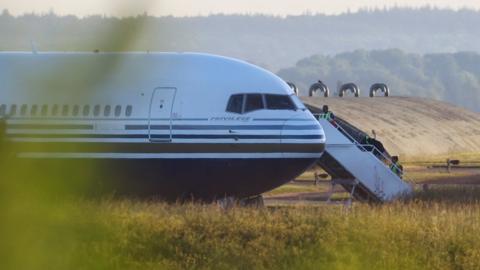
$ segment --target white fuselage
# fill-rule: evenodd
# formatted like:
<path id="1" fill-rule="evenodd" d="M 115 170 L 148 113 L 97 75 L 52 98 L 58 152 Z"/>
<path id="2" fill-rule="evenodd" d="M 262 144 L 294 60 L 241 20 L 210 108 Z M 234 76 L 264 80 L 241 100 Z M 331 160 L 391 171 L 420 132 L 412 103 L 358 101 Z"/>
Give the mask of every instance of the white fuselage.
<path id="1" fill-rule="evenodd" d="M 157 173 L 148 172 L 150 176 L 158 179 L 159 187 L 156 193 L 169 197 L 167 193 L 187 193 L 209 198 L 226 194 L 242 196 L 257 194 L 285 182 L 302 172 L 322 155 L 325 137 L 321 126 L 282 80 L 270 72 L 241 61 L 212 55 L 184 53 L 0 53 L 0 115 L 6 119 L 8 141 L 21 144 L 38 143 L 49 145 L 43 149 L 22 147 L 18 154 L 19 158 L 74 161 L 81 159 L 91 159 L 109 163 L 121 163 L 124 168 L 139 175 L 138 167 L 146 166 Z M 186 166 L 210 166 L 208 179 L 190 179 L 190 175 L 174 171 Z M 239 174 L 241 170 L 255 179 L 253 183 L 228 175 Z M 283 164 L 293 164 L 283 179 L 276 174 Z M 258 163 L 268 173 L 251 170 Z M 201 193 L 194 190 L 204 180 Z M 267 178 L 264 185 L 260 183 L 262 174 Z M 218 184 L 223 180 L 225 188 Z M 217 170 L 218 175 L 210 171 Z"/>

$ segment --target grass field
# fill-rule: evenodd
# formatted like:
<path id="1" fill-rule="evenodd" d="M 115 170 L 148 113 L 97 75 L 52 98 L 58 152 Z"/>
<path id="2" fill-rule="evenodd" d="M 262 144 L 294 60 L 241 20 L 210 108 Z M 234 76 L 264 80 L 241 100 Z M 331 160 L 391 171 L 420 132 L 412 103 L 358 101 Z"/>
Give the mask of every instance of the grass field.
<path id="1" fill-rule="evenodd" d="M 237 208 L 225 211 L 214 205 L 200 205 L 196 204 L 170 205 L 158 202 L 127 199 L 73 200 L 35 204 L 26 203 L 10 207 L 4 214 L 2 230 L 2 269 L 427 269 L 479 269 L 480 262 L 480 189 L 473 187 L 449 187 L 418 193 L 415 199 L 386 205 L 354 204 L 351 209 L 331 205 L 281 207 L 270 207 L 263 209 Z"/>
<path id="2" fill-rule="evenodd" d="M 287 184 L 284 185 L 264 194 L 268 196 L 271 195 L 278 195 L 292 193 L 298 193 L 317 192 L 325 192 L 329 189 L 324 185 L 320 186 L 316 186 L 312 184 L 308 185 Z"/>
<path id="3" fill-rule="evenodd" d="M 226 211 L 213 204 L 168 204 L 153 200 L 128 199 L 111 196 L 89 199 L 81 198 L 82 185 L 72 185 L 73 179 L 60 174 L 58 179 L 48 181 L 43 168 L 22 168 L 5 163 L 2 167 L 4 173 L 0 179 L 0 269 L 213 269 L 480 269 L 480 186 L 448 185 L 444 187 L 435 185 L 427 191 L 418 191 L 413 199 L 382 205 L 356 203 L 350 208 L 322 203 L 287 206 L 270 206 L 260 209 L 238 207 Z M 273 195 L 295 192 L 322 192 L 326 185 L 315 187 L 311 181 L 313 172 L 307 172 L 298 183 L 285 186 L 272 192 Z M 424 180 L 432 179 L 438 173 L 420 172 L 425 174 Z M 96 171 L 86 167 L 84 178 Z"/>
<path id="4" fill-rule="evenodd" d="M 462 164 L 472 164 L 479 165 L 480 161 L 480 153 L 472 152 L 466 153 L 456 153 L 440 155 L 429 155 L 406 157 L 403 163 L 406 165 L 412 165 L 417 166 L 421 165 L 440 164 L 444 165 L 447 159 L 456 159 L 460 160 Z"/>

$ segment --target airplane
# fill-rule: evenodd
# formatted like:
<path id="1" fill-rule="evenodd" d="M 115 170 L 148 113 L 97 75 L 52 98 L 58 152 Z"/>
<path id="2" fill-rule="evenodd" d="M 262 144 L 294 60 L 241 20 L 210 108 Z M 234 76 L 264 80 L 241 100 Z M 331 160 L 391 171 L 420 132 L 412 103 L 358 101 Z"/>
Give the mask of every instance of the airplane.
<path id="1" fill-rule="evenodd" d="M 285 82 L 273 73 L 243 61 L 220 56 L 197 53 L 180 53 L 34 52 L 2 52 L 0 56 L 0 117 L 4 118 L 6 142 L 22 145 L 15 156 L 21 160 L 38 160 L 44 162 L 67 161 L 80 167 L 83 160 L 93 161 L 116 184 L 113 188 L 120 193 L 150 195 L 169 200 L 191 197 L 203 201 L 210 201 L 225 197 L 242 198 L 259 195 L 294 179 L 315 163 L 324 152 L 326 139 L 322 127 Z M 46 147 L 29 146 L 40 144 Z"/>

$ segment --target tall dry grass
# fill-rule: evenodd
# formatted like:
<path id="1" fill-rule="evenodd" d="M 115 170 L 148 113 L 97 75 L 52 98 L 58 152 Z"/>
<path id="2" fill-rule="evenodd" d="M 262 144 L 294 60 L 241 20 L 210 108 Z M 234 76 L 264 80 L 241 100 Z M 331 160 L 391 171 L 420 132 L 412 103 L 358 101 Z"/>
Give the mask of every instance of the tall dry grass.
<path id="1" fill-rule="evenodd" d="M 239 269 L 478 269 L 480 265 L 480 190 L 473 188 L 452 188 L 419 193 L 414 199 L 385 205 L 354 204 L 351 209 L 330 205 L 283 207 L 274 207 L 262 209 L 237 208 L 225 211 L 214 205 L 200 205 L 196 204 L 172 205 L 151 201 L 143 201 L 130 199 L 70 200 L 35 213 L 28 213 L 33 217 L 30 222 L 12 227 L 8 245 L 21 252 L 10 259 L 12 269 Z"/>
<path id="2" fill-rule="evenodd" d="M 84 172 L 77 177 L 70 175 L 68 164 L 59 163 L 56 170 L 50 171 L 35 163 L 12 163 L 7 145 L 1 145 L 3 154 L 0 161 L 0 269 L 248 269 L 480 269 L 480 188 L 450 187 L 420 192 L 411 199 L 383 205 L 354 204 L 352 208 L 330 205 L 282 207 L 273 207 L 261 209 L 237 208 L 225 211 L 214 205 L 184 204 L 172 204 L 134 199 L 102 198 L 81 198 L 83 191 L 94 186 L 79 179 L 94 179 L 96 168 L 87 163 L 83 164 Z"/>

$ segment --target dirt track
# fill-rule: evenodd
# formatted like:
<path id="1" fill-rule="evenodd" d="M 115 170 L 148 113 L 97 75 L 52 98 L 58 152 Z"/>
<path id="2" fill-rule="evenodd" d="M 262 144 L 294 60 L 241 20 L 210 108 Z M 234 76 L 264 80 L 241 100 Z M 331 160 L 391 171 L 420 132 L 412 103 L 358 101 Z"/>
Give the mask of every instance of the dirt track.
<path id="1" fill-rule="evenodd" d="M 438 175 L 438 169 L 418 168 L 414 169 L 418 173 L 423 173 L 429 175 L 417 183 L 416 188 L 421 189 L 425 188 L 424 184 L 427 184 L 429 188 L 459 186 L 480 186 L 480 169 L 456 169 L 450 174 Z M 265 201 L 267 205 L 314 204 L 327 201 L 329 197 L 329 191 L 331 187 L 330 183 L 327 181 L 318 183 L 323 188 L 318 192 L 290 192 L 279 194 L 265 196 Z M 333 197 L 333 201 L 344 202 L 348 197 L 348 195 L 342 187 L 336 185 L 334 193 L 337 195 Z M 313 185 L 313 181 L 296 181 L 289 183 L 289 185 L 298 186 Z"/>
<path id="2" fill-rule="evenodd" d="M 382 141 L 391 153 L 409 157 L 450 154 L 455 153 L 468 153 L 473 152 L 480 153 L 480 114 L 447 103 L 421 98 L 400 97 L 352 98 L 345 98 L 301 97 L 306 104 L 320 108 L 325 104 L 329 105 L 331 111 L 348 121 L 362 130 L 371 134 L 371 130 L 375 130 L 378 138 Z"/>
<path id="3" fill-rule="evenodd" d="M 434 179 L 425 181 L 421 182 L 426 184 L 445 185 L 480 185 L 480 172 L 479 170 L 479 174 L 475 175 L 463 176 L 459 176 L 451 178 Z"/>

